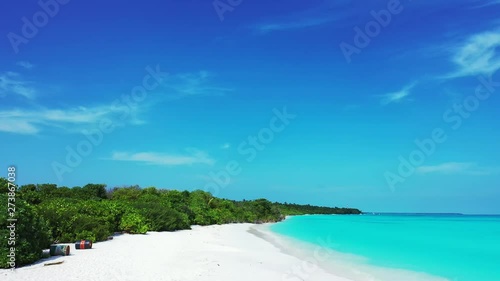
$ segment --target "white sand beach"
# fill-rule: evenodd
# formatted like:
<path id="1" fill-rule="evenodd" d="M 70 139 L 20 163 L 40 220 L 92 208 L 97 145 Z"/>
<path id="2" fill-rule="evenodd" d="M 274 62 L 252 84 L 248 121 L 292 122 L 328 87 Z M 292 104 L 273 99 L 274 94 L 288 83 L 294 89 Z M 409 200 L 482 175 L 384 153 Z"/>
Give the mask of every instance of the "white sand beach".
<path id="1" fill-rule="evenodd" d="M 94 244 L 91 250 L 75 250 L 74 245 L 71 246 L 71 256 L 55 257 L 43 260 L 33 265 L 20 268 L 13 271 L 7 270 L 0 270 L 0 280 L 25 280 L 34 281 L 59 280 L 70 281 L 74 280 L 133 281 L 187 280 L 212 281 L 256 280 L 267 281 L 284 280 L 297 281 L 301 280 L 316 281 L 351 281 L 334 275 L 320 267 L 285 253 L 273 244 L 249 232 L 256 225 L 248 224 L 232 224 L 201 227 L 195 225 L 192 230 L 173 232 L 152 232 L 145 235 L 120 235 L 109 241 Z M 60 265 L 43 266 L 46 262 L 65 261 Z"/>

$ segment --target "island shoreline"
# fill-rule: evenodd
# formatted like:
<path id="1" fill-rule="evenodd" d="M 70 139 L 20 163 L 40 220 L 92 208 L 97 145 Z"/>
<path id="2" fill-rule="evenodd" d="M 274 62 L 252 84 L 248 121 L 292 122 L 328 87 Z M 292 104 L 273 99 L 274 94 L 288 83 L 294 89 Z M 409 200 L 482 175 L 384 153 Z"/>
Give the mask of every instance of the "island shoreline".
<path id="1" fill-rule="evenodd" d="M 78 280 L 113 281 L 141 280 L 148 281 L 198 280 L 211 281 L 235 280 L 252 281 L 256 279 L 269 280 L 297 280 L 289 273 L 304 261 L 292 255 L 286 254 L 269 242 L 249 232 L 251 228 L 259 225 L 247 223 L 205 226 L 193 226 L 191 230 L 184 230 L 173 232 L 149 232 L 145 235 L 135 235 L 125 234 L 117 236 L 112 240 L 95 243 L 90 250 L 76 250 L 72 244 L 70 256 L 52 257 L 12 271 L 8 269 L 0 270 L 0 275 L 4 280 L 21 281 L 36 281 L 49 280 L 56 276 L 63 276 L 66 281 Z M 318 269 L 307 280 L 351 281 Z M 45 267 L 44 262 L 62 262 L 62 263 Z"/>

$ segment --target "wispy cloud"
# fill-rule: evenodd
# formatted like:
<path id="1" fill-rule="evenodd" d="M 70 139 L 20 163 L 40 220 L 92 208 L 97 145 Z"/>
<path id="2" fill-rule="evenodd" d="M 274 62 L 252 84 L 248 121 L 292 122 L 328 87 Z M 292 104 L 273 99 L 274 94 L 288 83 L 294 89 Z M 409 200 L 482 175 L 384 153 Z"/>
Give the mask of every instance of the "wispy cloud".
<path id="1" fill-rule="evenodd" d="M 221 149 L 229 149 L 231 147 L 230 143 L 224 143 L 221 147 Z"/>
<path id="2" fill-rule="evenodd" d="M 77 107 L 65 109 L 47 109 L 47 108 L 24 110 L 18 109 L 0 111 L 0 132 L 4 132 L 22 134 L 36 134 L 45 129 L 52 128 L 58 128 L 70 133 L 76 133 L 83 129 L 83 125 L 95 125 L 102 120 L 106 118 L 114 122 L 114 125 L 120 125 L 126 122 L 138 125 L 141 121 L 137 116 L 138 109 L 124 105 L 118 106 L 100 106 L 90 107 Z"/>
<path id="3" fill-rule="evenodd" d="M 467 162 L 448 162 L 437 165 L 431 166 L 422 166 L 417 168 L 417 172 L 423 174 L 437 173 L 442 174 L 454 174 L 477 175 L 488 175 L 500 172 L 500 168 L 496 167 L 481 167 L 475 163 Z"/>
<path id="4" fill-rule="evenodd" d="M 0 132 L 6 132 L 20 134 L 37 134 L 40 130 L 37 126 L 25 120 L 2 120 L 2 117 L 0 117 L 1 122 L 0 123 Z"/>
<path id="5" fill-rule="evenodd" d="M 26 69 L 30 69 L 34 67 L 34 65 L 27 61 L 19 61 L 15 64 Z"/>
<path id="6" fill-rule="evenodd" d="M 378 96 L 382 99 L 381 100 L 380 103 L 383 105 L 387 105 L 393 103 L 398 103 L 403 101 L 406 100 L 411 93 L 412 88 L 416 85 L 416 83 L 412 83 L 412 84 L 406 86 L 402 89 L 400 91 L 388 93 L 383 95 Z"/>
<path id="7" fill-rule="evenodd" d="M 500 69 L 500 56 L 496 54 L 499 47 L 500 49 L 500 30 L 487 32 L 474 35 L 467 39 L 465 42 L 454 49 L 454 54 L 452 57 L 452 62 L 456 65 L 457 69 L 451 73 L 445 76 L 445 78 L 454 78 L 468 76 L 474 76 L 484 74 L 489 75 Z"/>
<path id="8" fill-rule="evenodd" d="M 498 5 L 500 4 L 500 0 L 488 0 L 483 3 L 479 5 L 473 6 L 473 8 L 480 8 L 489 7 L 494 5 Z"/>
<path id="9" fill-rule="evenodd" d="M 6 72 L 0 75 L 0 95 L 10 95 L 8 94 L 18 95 L 28 99 L 34 99 L 36 92 L 34 88 L 30 86 L 33 82 L 22 80 L 21 75 L 15 72 Z"/>
<path id="10" fill-rule="evenodd" d="M 348 9 L 349 0 L 324 0 L 317 4 L 312 4 L 312 6 L 301 10 L 277 17 L 251 25 L 250 28 L 258 34 L 265 34 L 273 32 L 299 30 L 323 26 L 349 17 L 354 12 Z"/>
<path id="11" fill-rule="evenodd" d="M 0 110 L 0 132 L 4 132 L 20 134 L 37 134 L 47 129 L 58 129 L 66 133 L 78 133 L 86 127 L 94 125 L 106 118 L 111 120 L 115 126 L 128 124 L 139 125 L 147 122 L 139 116 L 153 106 L 172 99 L 184 98 L 190 96 L 202 96 L 223 95 L 232 90 L 213 86 L 211 82 L 212 75 L 205 71 L 201 72 L 170 75 L 162 78 L 161 87 L 154 91 L 161 93 L 153 96 L 147 101 L 136 104 L 123 102 L 63 108 L 49 108 L 38 103 L 30 103 L 30 107 L 4 110 Z M 35 95 L 35 89 L 29 86 L 31 82 L 21 80 L 19 74 L 12 72 L 8 72 L 0 75 L 0 94 L 14 94 L 33 99 Z"/>
<path id="12" fill-rule="evenodd" d="M 170 90 L 176 98 L 180 98 L 194 96 L 222 96 L 227 93 L 232 91 L 232 89 L 214 86 L 212 83 L 213 74 L 207 71 L 200 71 L 193 73 L 187 73 L 171 75 L 165 78 L 164 87 Z"/>
<path id="13" fill-rule="evenodd" d="M 252 26 L 255 30 L 261 33 L 267 33 L 277 31 L 300 29 L 318 26 L 326 24 L 331 22 L 336 19 L 329 17 L 331 18 L 320 18 L 300 19 L 295 21 L 281 22 L 263 23 Z"/>
<path id="14" fill-rule="evenodd" d="M 201 164 L 212 165 L 216 162 L 211 158 L 209 157 L 207 153 L 193 149 L 189 149 L 189 154 L 183 155 L 169 154 L 153 152 L 141 152 L 137 153 L 119 152 L 114 152 L 109 160 L 122 161 L 129 161 L 143 163 L 152 165 L 175 166 L 184 165 Z"/>

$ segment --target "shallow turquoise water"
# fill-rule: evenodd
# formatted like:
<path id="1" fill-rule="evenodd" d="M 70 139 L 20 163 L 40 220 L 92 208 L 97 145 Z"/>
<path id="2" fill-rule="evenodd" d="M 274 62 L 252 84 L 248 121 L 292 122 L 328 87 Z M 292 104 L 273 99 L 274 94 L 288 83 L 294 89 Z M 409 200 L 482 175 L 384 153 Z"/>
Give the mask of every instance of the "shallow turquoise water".
<path id="1" fill-rule="evenodd" d="M 319 238 L 330 236 L 334 243 L 332 247 L 335 251 L 366 257 L 369 264 L 377 266 L 411 270 L 412 271 L 423 272 L 455 281 L 500 281 L 500 216 L 429 215 L 376 215 L 342 216 L 316 215 L 312 216 L 297 216 L 291 217 L 283 222 L 272 225 L 271 230 L 280 234 L 304 241 L 317 244 Z"/>

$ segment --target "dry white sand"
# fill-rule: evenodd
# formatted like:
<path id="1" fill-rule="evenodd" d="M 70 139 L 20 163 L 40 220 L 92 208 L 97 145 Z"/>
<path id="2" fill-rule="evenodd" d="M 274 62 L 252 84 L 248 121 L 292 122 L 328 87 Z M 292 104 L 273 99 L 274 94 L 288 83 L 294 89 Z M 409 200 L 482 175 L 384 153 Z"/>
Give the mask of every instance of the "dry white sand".
<path id="1" fill-rule="evenodd" d="M 317 266 L 313 266 L 294 256 L 286 254 L 273 244 L 247 231 L 255 226 L 251 224 L 233 224 L 202 227 L 196 226 L 191 230 L 172 232 L 151 232 L 146 235 L 117 235 L 113 240 L 94 244 L 91 250 L 75 250 L 74 245 L 71 246 L 71 256 L 53 258 L 43 260 L 36 264 L 14 270 L 0 270 L 0 280 L 23 280 L 36 281 L 57 280 L 70 281 L 74 280 L 137 281 L 185 280 L 228 281 L 273 281 L 284 280 L 297 281 L 301 280 L 314 281 L 350 281 L 347 279 L 338 277 Z M 65 261 L 58 265 L 44 266 L 45 262 Z"/>

